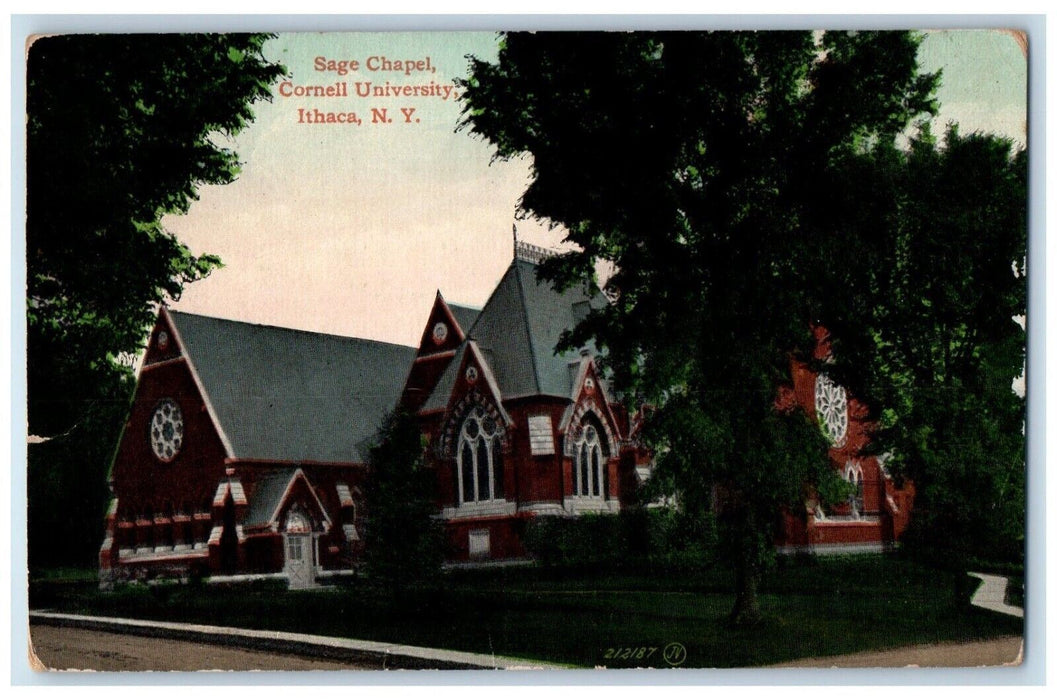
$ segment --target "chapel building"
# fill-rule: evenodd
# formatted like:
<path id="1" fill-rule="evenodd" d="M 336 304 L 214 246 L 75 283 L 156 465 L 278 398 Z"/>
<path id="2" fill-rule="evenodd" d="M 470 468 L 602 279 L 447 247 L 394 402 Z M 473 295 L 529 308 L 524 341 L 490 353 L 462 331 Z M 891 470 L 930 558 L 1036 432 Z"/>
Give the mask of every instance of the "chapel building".
<path id="1" fill-rule="evenodd" d="M 523 536 L 527 522 L 537 517 L 576 517 L 585 513 L 616 513 L 630 505 L 652 469 L 652 456 L 636 442 L 641 413 L 630 413 L 612 393 L 597 365 L 594 346 L 555 353 L 560 335 L 606 301 L 597 289 L 571 288 L 561 292 L 536 278 L 536 267 L 546 250 L 519 243 L 512 262 L 481 309 L 448 303 L 438 291 L 417 348 L 201 316 L 161 308 L 140 369 L 134 401 L 110 471 L 111 500 L 100 558 L 101 585 L 155 577 L 276 578 L 304 588 L 355 572 L 363 556 L 368 451 L 386 414 L 399 407 L 417 414 L 427 445 L 426 463 L 436 476 L 437 517 L 444 524 L 448 563 L 474 565 L 527 559 Z M 913 489 L 897 489 L 878 458 L 860 456 L 866 437 L 865 410 L 824 376 L 795 361 L 785 399 L 816 415 L 834 443 L 829 458 L 859 488 L 852 502 L 827 514 L 810 502 L 804 512 L 781 515 L 777 545 L 787 549 L 879 549 L 893 544 L 907 524 Z"/>

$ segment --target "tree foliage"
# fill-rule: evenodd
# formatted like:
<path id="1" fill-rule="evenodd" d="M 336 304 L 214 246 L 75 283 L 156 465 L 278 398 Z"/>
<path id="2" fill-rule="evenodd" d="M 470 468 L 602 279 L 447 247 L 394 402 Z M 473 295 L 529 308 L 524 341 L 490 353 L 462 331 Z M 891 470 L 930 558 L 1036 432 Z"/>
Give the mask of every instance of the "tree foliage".
<path id="1" fill-rule="evenodd" d="M 221 262 L 214 255 L 195 256 L 159 224 L 163 214 L 186 212 L 200 185 L 230 183 L 238 173 L 237 154 L 213 141 L 213 134 L 235 135 L 252 120 L 251 103 L 270 98 L 270 85 L 285 70 L 261 56 L 265 35 L 69 35 L 37 38 L 29 48 L 27 67 L 27 303 L 29 424 L 31 433 L 48 436 L 65 431 L 85 417 L 88 408 L 98 401 L 126 400 L 130 386 L 131 358 L 139 352 L 157 302 L 178 296 L 185 285 L 207 274 Z"/>
<path id="2" fill-rule="evenodd" d="M 915 481 L 919 493 L 910 541 L 932 560 L 963 570 L 970 557 L 1018 561 L 1024 552 L 1025 398 L 1013 392 L 1012 382 L 1024 370 L 1025 332 L 1020 324 L 1026 312 L 1026 155 L 1007 140 L 982 134 L 962 135 L 951 125 L 941 143 L 927 129 L 904 150 L 882 147 L 856 158 L 853 177 L 834 187 L 834 210 L 847 237 L 870 241 L 870 248 L 846 269 L 853 293 L 830 299 L 822 311 L 840 328 L 834 347 L 838 366 L 834 368 L 856 392 L 878 408 L 876 446 L 891 452 L 890 467 Z M 877 202 L 866 213 L 857 209 L 862 201 Z"/>
<path id="3" fill-rule="evenodd" d="M 435 475 L 424 467 L 424 443 L 420 427 L 414 415 L 404 411 L 397 411 L 387 417 L 378 436 L 378 442 L 370 451 L 368 459 L 369 478 L 367 485 L 367 522 L 365 542 L 365 555 L 368 574 L 397 597 L 410 586 L 426 582 L 438 572 L 443 553 L 440 527 L 435 518 Z"/>
<path id="4" fill-rule="evenodd" d="M 92 569 L 97 565 L 99 548 L 104 536 L 104 517 L 109 495 L 105 473 L 114 449 L 114 441 L 105 438 L 116 435 L 126 416 L 126 407 L 119 403 L 101 403 L 64 437 L 28 446 L 27 513 L 27 549 L 29 571 L 34 575 L 46 568 L 71 566 Z"/>
<path id="5" fill-rule="evenodd" d="M 27 62 L 27 215 L 26 224 L 28 408 L 30 433 L 53 438 L 29 446 L 28 465 L 30 567 L 93 563 L 101 540 L 106 503 L 106 472 L 133 388 L 133 358 L 139 352 L 158 302 L 178 296 L 185 285 L 206 275 L 220 263 L 214 255 L 195 256 L 160 225 L 163 214 L 186 212 L 200 185 L 229 183 L 239 173 L 236 153 L 213 142 L 213 134 L 234 135 L 251 122 L 253 101 L 270 98 L 270 84 L 285 70 L 262 57 L 263 35 L 69 35 L 37 38 L 29 48 Z"/>
<path id="6" fill-rule="evenodd" d="M 617 387 L 655 408 L 646 433 L 660 457 L 658 471 L 684 501 L 706 502 L 714 484 L 723 489 L 721 519 L 740 584 L 734 619 L 748 621 L 758 616 L 754 591 L 780 506 L 802 507 L 805 484 L 833 491 L 823 437 L 803 415 L 778 415 L 773 408 L 778 384 L 788 379 L 790 352 L 810 359 L 810 327 L 826 298 L 846 292 L 833 251 L 848 245 L 829 214 L 832 185 L 851 156 L 892 141 L 915 119 L 931 114 L 937 76 L 917 72 L 917 36 L 902 32 L 683 32 L 677 33 L 507 34 L 495 64 L 474 59 L 466 88 L 465 126 L 494 144 L 500 159 L 531 153 L 533 176 L 521 202 L 523 213 L 563 226 L 578 250 L 547 262 L 542 273 L 562 286 L 592 277 L 600 260 L 616 269 L 604 288 L 614 303 L 590 314 L 566 339 L 573 346 L 592 336 L 603 350 Z"/>

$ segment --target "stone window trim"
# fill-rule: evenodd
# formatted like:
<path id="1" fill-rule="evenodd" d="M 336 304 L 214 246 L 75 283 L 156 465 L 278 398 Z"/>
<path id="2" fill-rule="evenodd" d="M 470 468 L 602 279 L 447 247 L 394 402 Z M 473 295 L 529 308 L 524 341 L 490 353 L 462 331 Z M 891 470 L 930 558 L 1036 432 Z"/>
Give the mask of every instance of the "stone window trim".
<path id="1" fill-rule="evenodd" d="M 441 459 L 457 459 L 460 435 L 467 416 L 476 411 L 486 414 L 496 422 L 499 443 L 505 456 L 510 450 L 510 434 L 507 428 L 513 424 L 503 409 L 489 400 L 477 389 L 465 395 L 450 412 L 444 428 L 434 450 L 437 457 Z"/>
<path id="2" fill-rule="evenodd" d="M 592 399 L 588 399 L 575 406 L 567 420 L 562 420 L 565 427 L 564 447 L 563 451 L 566 457 L 575 458 L 578 445 L 581 438 L 583 428 L 590 422 L 594 422 L 600 431 L 600 437 L 603 447 L 603 452 L 607 455 L 615 455 L 618 451 L 618 439 L 603 416 L 604 412 Z"/>
<path id="3" fill-rule="evenodd" d="M 456 520 L 490 518 L 500 518 L 514 516 L 518 511 L 518 504 L 508 500 L 494 500 L 496 501 L 472 503 L 468 502 L 461 505 L 442 508 L 438 517 L 442 520 Z"/>

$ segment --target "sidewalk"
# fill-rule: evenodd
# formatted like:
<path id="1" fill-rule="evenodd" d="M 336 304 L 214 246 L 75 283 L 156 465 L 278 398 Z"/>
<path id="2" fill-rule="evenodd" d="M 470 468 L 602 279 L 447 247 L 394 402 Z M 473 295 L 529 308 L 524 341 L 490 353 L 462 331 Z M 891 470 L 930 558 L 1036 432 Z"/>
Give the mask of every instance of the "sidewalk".
<path id="1" fill-rule="evenodd" d="M 970 601 L 975 606 L 1001 613 L 1023 618 L 1024 614 L 1023 608 L 1009 605 L 1004 602 L 1007 583 L 1006 577 L 972 572 L 968 572 L 968 575 L 981 579 L 982 583 Z"/>
<path id="2" fill-rule="evenodd" d="M 73 627 L 117 633 L 185 640 L 222 645 L 235 645 L 247 648 L 372 663 L 386 669 L 467 669 L 532 670 L 557 669 L 561 666 L 517 658 L 362 640 L 356 640 L 287 632 L 252 630 L 217 626 L 55 613 L 46 611 L 30 611 L 29 618 L 31 623 Z"/>

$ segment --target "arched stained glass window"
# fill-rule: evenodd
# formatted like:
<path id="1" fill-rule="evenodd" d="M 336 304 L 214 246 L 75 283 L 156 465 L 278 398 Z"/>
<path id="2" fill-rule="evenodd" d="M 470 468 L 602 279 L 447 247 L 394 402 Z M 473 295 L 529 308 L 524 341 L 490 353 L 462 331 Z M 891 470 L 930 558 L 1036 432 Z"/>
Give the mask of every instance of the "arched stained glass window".
<path id="1" fill-rule="evenodd" d="M 601 485 L 603 481 L 601 450 L 600 446 L 596 445 L 590 449 L 590 462 L 591 474 L 595 476 L 591 484 L 591 495 L 597 497 L 602 496 L 601 489 Z"/>
<path id="2" fill-rule="evenodd" d="M 491 500 L 491 481 L 493 477 L 493 471 L 490 456 L 490 441 L 483 439 L 476 440 L 476 463 L 478 467 L 476 470 L 478 500 Z M 487 498 L 483 497 L 485 494 L 489 494 Z"/>
<path id="3" fill-rule="evenodd" d="M 858 517 L 863 513 L 864 507 L 864 483 L 862 466 L 854 462 L 848 462 L 845 469 L 845 478 L 854 488 L 853 492 L 849 497 L 849 506 L 853 517 Z"/>
<path id="4" fill-rule="evenodd" d="M 475 481 L 474 477 L 476 461 L 474 457 L 473 442 L 465 437 L 465 429 L 460 437 L 460 448 L 458 465 L 461 485 L 459 499 L 460 503 L 476 500 Z"/>
<path id="5" fill-rule="evenodd" d="M 588 423 L 582 430 L 581 439 L 575 453 L 576 457 L 575 473 L 576 477 L 575 490 L 575 495 L 582 497 L 604 497 L 606 493 L 606 485 L 605 462 L 599 431 L 593 423 Z"/>
<path id="6" fill-rule="evenodd" d="M 503 498 L 502 464 L 500 452 L 501 446 L 498 426 L 495 420 L 481 408 L 477 407 L 470 411 L 464 421 L 459 434 L 459 442 L 457 456 L 458 483 L 459 487 L 458 504 L 499 500 Z"/>
<path id="7" fill-rule="evenodd" d="M 590 482 L 590 470 L 589 466 L 590 462 L 589 454 L 589 450 L 586 442 L 581 442 L 578 452 L 578 457 L 577 472 L 578 476 L 576 492 L 577 495 L 587 495 L 588 486 Z"/>

